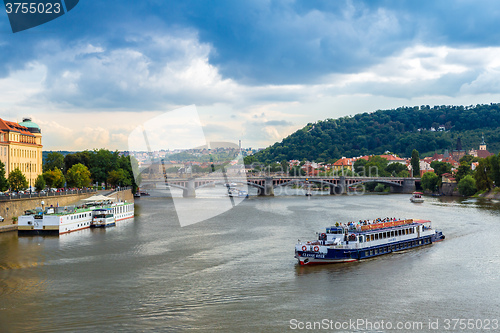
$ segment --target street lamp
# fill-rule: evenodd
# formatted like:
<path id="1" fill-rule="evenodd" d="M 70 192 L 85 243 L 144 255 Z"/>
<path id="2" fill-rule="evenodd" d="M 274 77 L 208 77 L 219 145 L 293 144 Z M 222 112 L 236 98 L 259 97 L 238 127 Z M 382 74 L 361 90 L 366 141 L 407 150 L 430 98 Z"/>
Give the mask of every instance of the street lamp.
<path id="1" fill-rule="evenodd" d="M 30 196 L 32 191 L 31 186 L 31 163 L 30 161 L 28 165 L 29 173 L 29 186 Z"/>

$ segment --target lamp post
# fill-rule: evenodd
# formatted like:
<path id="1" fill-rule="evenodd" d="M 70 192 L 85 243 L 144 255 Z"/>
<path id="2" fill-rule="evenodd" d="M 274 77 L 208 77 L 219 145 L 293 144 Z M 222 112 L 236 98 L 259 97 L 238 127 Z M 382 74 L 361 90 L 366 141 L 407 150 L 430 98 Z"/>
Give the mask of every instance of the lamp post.
<path id="1" fill-rule="evenodd" d="M 30 161 L 28 165 L 29 173 L 29 184 L 30 198 L 31 196 L 32 191 L 31 184 L 31 163 Z"/>

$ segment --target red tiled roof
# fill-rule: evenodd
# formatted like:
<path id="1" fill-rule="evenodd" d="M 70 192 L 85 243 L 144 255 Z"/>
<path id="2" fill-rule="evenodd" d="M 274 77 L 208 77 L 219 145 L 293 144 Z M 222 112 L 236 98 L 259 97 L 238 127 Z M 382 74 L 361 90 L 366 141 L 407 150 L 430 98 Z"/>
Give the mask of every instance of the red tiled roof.
<path id="1" fill-rule="evenodd" d="M 344 158 L 337 160 L 334 164 L 334 166 L 345 166 L 352 165 L 354 160 L 352 159 L 354 158 Z"/>
<path id="2" fill-rule="evenodd" d="M 491 153 L 486 150 L 478 150 L 476 151 L 477 153 L 477 157 L 482 158 L 486 158 L 490 156 L 495 155 Z"/>
<path id="3" fill-rule="evenodd" d="M 405 159 L 392 155 L 380 155 L 380 157 L 385 158 L 389 161 L 404 161 Z"/>
<path id="4" fill-rule="evenodd" d="M 26 135 L 35 137 L 34 136 L 31 132 L 30 133 L 27 127 L 17 124 L 19 123 L 4 120 L 0 118 L 0 130 L 9 131 L 14 131 Z"/>

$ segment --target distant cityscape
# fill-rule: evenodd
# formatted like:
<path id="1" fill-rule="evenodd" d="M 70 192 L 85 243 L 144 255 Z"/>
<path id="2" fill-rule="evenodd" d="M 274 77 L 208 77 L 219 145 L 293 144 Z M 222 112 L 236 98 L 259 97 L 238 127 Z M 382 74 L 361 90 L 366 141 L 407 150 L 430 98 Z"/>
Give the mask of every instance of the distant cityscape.
<path id="1" fill-rule="evenodd" d="M 467 155 L 478 158 L 486 158 L 493 155 L 489 152 L 483 134 L 482 141 L 478 143 L 477 149 L 473 148 L 467 150 L 463 149 L 460 138 L 457 139 L 456 148 L 450 151 L 446 150 L 442 154 L 436 153 L 432 156 L 419 158 L 419 173 L 414 175 L 411 158 L 403 158 L 389 152 L 381 155 L 366 155 L 355 157 L 343 157 L 332 163 L 292 159 L 287 161 L 275 162 L 281 169 L 281 171 L 296 169 L 301 170 L 301 174 L 312 176 L 336 175 L 355 171 L 355 163 L 361 160 L 369 161 L 375 156 L 387 160 L 387 164 L 399 164 L 403 166 L 398 169 L 400 175 L 407 175 L 403 171 L 407 171 L 408 176 L 422 177 L 425 173 L 434 171 L 431 164 L 436 161 L 451 164 L 451 172 L 445 176 L 454 181 L 453 175 L 460 166 L 460 159 Z M 227 147 L 204 147 L 192 149 L 164 149 L 155 151 L 119 152 L 120 156 L 132 156 L 137 160 L 140 170 L 151 166 L 153 162 L 161 161 L 162 165 L 168 172 L 183 174 L 209 172 L 215 167 L 227 164 L 237 164 L 236 158 L 240 155 L 240 159 L 251 156 L 263 150 L 265 148 L 242 148 L 240 140 L 239 146 L 235 145 Z M 42 174 L 44 156 L 48 151 L 42 152 L 42 132 L 39 126 L 29 118 L 25 118 L 19 123 L 0 119 L 0 160 L 5 166 L 6 176 L 14 169 L 19 169 L 29 182 L 29 188 L 33 185 L 37 177 Z M 260 171 L 265 167 L 256 163 L 242 165 L 248 172 Z M 429 131 L 444 131 L 448 130 L 445 125 L 432 127 Z M 479 162 L 472 161 L 469 168 L 474 171 Z M 428 130 L 420 127 L 419 132 Z"/>

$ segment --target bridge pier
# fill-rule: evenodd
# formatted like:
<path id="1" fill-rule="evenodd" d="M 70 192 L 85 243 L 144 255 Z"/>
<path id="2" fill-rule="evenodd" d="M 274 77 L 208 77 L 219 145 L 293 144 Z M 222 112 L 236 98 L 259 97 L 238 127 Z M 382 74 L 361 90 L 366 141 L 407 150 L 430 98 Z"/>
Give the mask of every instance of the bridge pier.
<path id="1" fill-rule="evenodd" d="M 266 177 L 265 180 L 264 187 L 263 189 L 259 189 L 259 196 L 274 196 L 274 192 L 273 179 L 272 177 Z"/>
<path id="2" fill-rule="evenodd" d="M 192 198 L 196 197 L 195 185 L 194 178 L 189 178 L 187 184 L 187 189 L 184 189 L 183 192 L 183 197 L 186 198 Z"/>
<path id="3" fill-rule="evenodd" d="M 340 176 L 340 178 L 337 184 L 337 186 L 330 186 L 330 195 L 339 195 L 347 193 L 347 184 L 345 176 Z"/>
<path id="4" fill-rule="evenodd" d="M 416 190 L 416 186 L 415 181 L 414 179 L 404 179 L 402 183 L 402 186 L 399 187 L 393 186 L 390 187 L 390 192 L 393 193 L 401 193 L 410 194 Z"/>
<path id="5" fill-rule="evenodd" d="M 404 179 L 403 182 L 403 189 L 402 187 L 403 193 L 411 193 L 415 191 L 416 189 L 415 179 Z"/>

